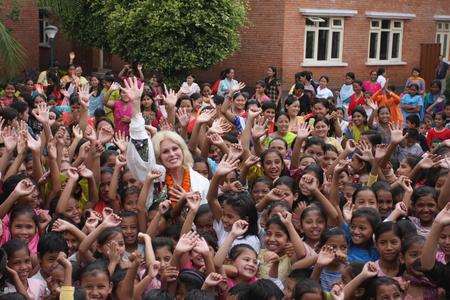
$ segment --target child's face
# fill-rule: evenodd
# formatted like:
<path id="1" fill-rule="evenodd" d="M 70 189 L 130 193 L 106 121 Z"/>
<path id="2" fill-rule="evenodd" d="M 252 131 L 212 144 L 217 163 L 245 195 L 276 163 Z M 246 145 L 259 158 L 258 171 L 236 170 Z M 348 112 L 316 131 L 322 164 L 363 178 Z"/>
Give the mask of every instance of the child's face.
<path id="1" fill-rule="evenodd" d="M 403 299 L 403 297 L 402 292 L 398 289 L 396 285 L 382 285 L 377 288 L 376 295 L 376 300 L 399 300 Z"/>
<path id="2" fill-rule="evenodd" d="M 344 197 L 346 201 L 350 201 L 352 200 L 352 196 L 355 190 L 355 189 L 352 184 L 347 184 L 346 186 L 345 184 L 343 191 Z"/>
<path id="3" fill-rule="evenodd" d="M 280 190 L 282 192 L 281 194 L 284 198 L 283 197 L 283 201 L 287 202 L 292 208 L 293 203 L 297 197 L 298 195 L 293 193 L 291 189 L 286 185 L 282 184 L 279 185 L 275 187 Z"/>
<path id="4" fill-rule="evenodd" d="M 410 95 L 415 96 L 418 92 L 419 91 L 415 88 L 417 87 L 409 87 L 409 91 Z"/>
<path id="5" fill-rule="evenodd" d="M 313 113 L 314 111 L 315 116 L 320 117 L 325 117 L 327 115 L 328 111 L 328 110 L 323 104 L 319 102 L 319 103 L 314 104 L 313 109 Z"/>
<path id="6" fill-rule="evenodd" d="M 160 270 L 161 270 L 168 266 L 173 255 L 168 246 L 162 246 L 164 247 L 157 248 L 155 251 L 155 257 L 158 262 L 160 262 L 161 266 Z"/>
<path id="7" fill-rule="evenodd" d="M 385 124 L 389 123 L 390 121 L 390 116 L 391 118 L 390 112 L 388 108 L 383 108 L 379 110 L 378 115 L 378 116 L 380 123 Z"/>
<path id="8" fill-rule="evenodd" d="M 19 277 L 22 282 L 26 282 L 26 281 L 29 276 L 32 269 L 32 266 L 30 254 L 28 249 L 27 248 L 23 248 L 19 250 L 14 252 L 14 254 L 10 257 L 8 259 L 7 265 L 12 269 L 17 272 Z"/>
<path id="9" fill-rule="evenodd" d="M 430 86 L 430 90 L 431 94 L 439 94 L 440 90 L 441 90 L 437 84 L 433 84 Z"/>
<path id="10" fill-rule="evenodd" d="M 393 201 L 392 194 L 390 191 L 382 190 L 377 191 L 378 207 L 379 212 L 382 217 L 387 217 L 392 210 L 393 208 Z"/>
<path id="11" fill-rule="evenodd" d="M 338 155 L 336 152 L 332 151 L 328 150 L 330 151 L 326 151 L 322 161 L 322 169 L 326 170 L 337 160 L 338 156 Z M 342 173 L 346 174 L 345 172 Z"/>
<path id="12" fill-rule="evenodd" d="M 351 77 L 347 76 L 345 78 L 345 82 L 344 80 L 345 84 L 347 84 L 348 85 L 353 83 L 353 79 Z"/>
<path id="13" fill-rule="evenodd" d="M 100 195 L 100 199 L 104 200 L 102 201 L 110 202 L 110 199 L 108 198 L 109 184 L 111 182 L 112 174 L 108 172 L 102 172 L 101 175 L 101 180 L 99 188 Z"/>
<path id="14" fill-rule="evenodd" d="M 122 233 L 116 232 L 110 236 L 107 242 L 102 246 L 101 247 L 101 252 L 105 254 L 108 252 L 113 244 L 116 244 L 117 250 L 120 257 L 124 254 L 125 250 L 125 245 L 124 238 Z"/>
<path id="15" fill-rule="evenodd" d="M 401 247 L 401 241 L 399 237 L 392 231 L 388 231 L 381 234 L 378 239 L 376 243 L 377 250 L 378 250 L 382 259 L 386 261 L 393 262 L 397 260 L 400 253 Z"/>
<path id="16" fill-rule="evenodd" d="M 439 237 L 439 245 L 441 249 L 447 257 L 450 257 L 450 225 L 446 225 L 442 230 Z"/>
<path id="17" fill-rule="evenodd" d="M 355 202 L 354 200 L 355 208 L 353 209 L 358 209 L 364 207 L 369 207 L 378 210 L 378 206 L 376 197 L 373 191 L 369 190 L 361 190 L 363 191 L 359 191 L 355 197 Z"/>
<path id="18" fill-rule="evenodd" d="M 239 276 L 245 279 L 249 280 L 255 276 L 256 276 L 257 271 L 258 267 L 257 257 L 255 252 L 249 249 L 244 249 L 238 257 L 233 261 L 233 265 L 237 268 Z"/>
<path id="19" fill-rule="evenodd" d="M 348 183 L 350 183 L 351 180 L 348 173 L 346 172 L 341 172 L 338 177 L 338 188 L 342 191 Z M 351 196 L 350 194 L 350 198 L 351 200 Z"/>
<path id="20" fill-rule="evenodd" d="M 312 145 L 305 149 L 305 154 L 312 156 L 318 161 L 322 160 L 322 159 L 324 155 L 324 151 L 321 146 L 316 144 L 312 144 Z"/>
<path id="21" fill-rule="evenodd" d="M 353 243 L 357 245 L 361 245 L 369 242 L 372 237 L 373 233 L 373 231 L 372 227 L 370 223 L 366 217 L 356 217 L 351 220 L 350 228 L 351 236 Z"/>
<path id="22" fill-rule="evenodd" d="M 190 257 L 193 264 L 194 265 L 200 269 L 201 268 L 205 266 L 205 261 L 202 254 L 194 250 L 193 250 L 191 251 L 190 252 Z"/>
<path id="23" fill-rule="evenodd" d="M 86 290 L 86 295 L 88 300 L 97 299 L 106 300 L 112 291 L 112 284 L 109 280 L 108 275 L 101 271 L 97 271 L 92 273 L 86 274 L 81 278 L 81 287 Z"/>
<path id="24" fill-rule="evenodd" d="M 432 223 L 437 213 L 437 204 L 435 199 L 433 199 L 432 195 L 424 195 L 426 196 L 419 197 L 414 206 L 414 209 L 416 217 L 420 219 L 421 223 L 430 224 Z"/>
<path id="25" fill-rule="evenodd" d="M 223 211 L 222 220 L 224 227 L 225 231 L 229 232 L 231 229 L 234 223 L 241 218 L 237 211 L 230 205 L 225 203 L 223 207 Z"/>
<path id="26" fill-rule="evenodd" d="M 193 102 L 194 106 L 194 110 L 197 111 L 201 108 L 203 101 L 201 97 L 196 99 Z"/>
<path id="27" fill-rule="evenodd" d="M 301 221 L 301 225 L 302 231 L 304 234 L 309 240 L 316 241 L 320 240 L 321 235 L 325 229 L 326 225 L 326 221 L 323 217 L 320 212 L 316 210 L 311 210 L 313 211 L 310 211 L 306 214 L 305 215 Z"/>
<path id="28" fill-rule="evenodd" d="M 270 143 L 269 149 L 273 149 L 278 151 L 282 156 L 282 157 L 286 157 L 287 150 L 285 145 L 282 140 L 276 139 Z"/>
<path id="29" fill-rule="evenodd" d="M 416 242 L 411 245 L 407 250 L 403 256 L 403 260 L 406 267 L 407 272 L 412 275 L 418 276 L 422 276 L 423 274 L 422 272 L 418 271 L 414 267 L 417 260 L 420 260 L 420 256 L 421 257 L 424 244 Z"/>
<path id="30" fill-rule="evenodd" d="M 287 116 L 283 115 L 282 115 L 278 117 L 276 124 L 278 131 L 284 133 L 288 131 L 289 127 L 289 119 Z"/>
<path id="31" fill-rule="evenodd" d="M 409 165 L 405 159 L 401 161 L 399 166 L 397 170 L 396 171 L 396 175 L 399 176 L 403 175 L 404 176 L 409 176 L 409 175 L 412 170 L 411 166 Z"/>
<path id="32" fill-rule="evenodd" d="M 37 231 L 36 225 L 32 218 L 29 214 L 21 214 L 14 219 L 11 225 L 11 234 L 12 238 L 15 238 L 20 239 L 28 243 L 36 233 Z"/>
<path id="33" fill-rule="evenodd" d="M 212 213 L 209 211 L 205 213 L 204 213 L 196 218 L 195 223 L 196 227 L 196 231 L 201 235 L 206 234 L 216 235 L 213 229 L 213 217 Z"/>
<path id="34" fill-rule="evenodd" d="M 360 126 L 363 125 L 364 121 L 364 117 L 361 113 L 357 112 L 354 112 L 352 116 L 352 121 L 356 126 Z"/>
<path id="35" fill-rule="evenodd" d="M 283 300 L 289 300 L 293 299 L 293 293 L 295 286 L 297 282 L 293 279 L 288 277 L 284 282 L 284 287 L 283 292 L 284 296 Z"/>
<path id="36" fill-rule="evenodd" d="M 40 264 L 41 272 L 44 278 L 51 275 L 53 276 L 53 269 L 54 269 L 59 252 L 46 252 L 40 259 Z"/>
<path id="37" fill-rule="evenodd" d="M 124 210 L 132 211 L 137 213 L 138 212 L 137 205 L 139 195 L 136 193 L 132 193 L 134 194 L 128 194 L 124 199 L 123 206 Z"/>
<path id="38" fill-rule="evenodd" d="M 332 236 L 327 240 L 326 245 L 327 245 L 331 246 L 339 257 L 346 257 L 347 255 L 347 242 L 344 235 L 334 235 L 336 236 Z M 335 259 L 336 263 L 337 262 L 338 256 Z"/>
<path id="39" fill-rule="evenodd" d="M 138 227 L 137 217 L 135 216 L 131 216 L 129 217 L 124 217 L 121 222 L 121 227 L 125 244 L 126 245 L 133 245 L 137 243 Z"/>
<path id="40" fill-rule="evenodd" d="M 434 121 L 436 127 L 440 128 L 444 126 L 445 124 L 445 120 L 441 117 L 443 116 L 439 114 L 435 116 Z"/>
<path id="41" fill-rule="evenodd" d="M 273 121 L 275 117 L 275 109 L 271 108 L 268 108 L 270 109 L 266 109 L 263 113 L 263 117 L 264 116 L 266 120 L 271 121 Z"/>
<path id="42" fill-rule="evenodd" d="M 146 95 L 146 97 L 145 95 L 141 101 L 141 105 L 145 108 L 150 108 L 153 102 L 152 98 L 150 96 Z"/>
<path id="43" fill-rule="evenodd" d="M 315 123 L 314 128 L 315 126 L 314 131 L 315 135 L 322 138 L 326 138 L 328 134 L 329 129 L 328 125 L 324 122 L 323 121 L 319 121 Z"/>
<path id="44" fill-rule="evenodd" d="M 81 221 L 81 215 L 80 206 L 78 202 L 75 198 L 71 197 L 70 198 L 68 202 L 68 205 L 65 211 L 64 210 L 64 215 L 68 217 L 70 219 L 76 224 L 79 224 Z"/>
<path id="45" fill-rule="evenodd" d="M 255 203 L 258 203 L 266 194 L 270 192 L 270 188 L 266 183 L 262 182 L 258 182 L 254 184 L 254 185 L 251 192 L 252 196 L 253 199 Z"/>
<path id="46" fill-rule="evenodd" d="M 69 250 L 69 256 L 74 254 L 78 249 L 79 244 L 80 242 L 72 233 L 65 231 L 63 234 L 68 246 Z"/>
<path id="47" fill-rule="evenodd" d="M 283 162 L 279 155 L 274 152 L 270 152 L 266 154 L 266 155 L 263 162 L 263 169 L 266 176 L 273 180 L 274 180 L 280 176 L 282 170 L 283 164 Z"/>
<path id="48" fill-rule="evenodd" d="M 446 105 L 444 110 L 446 117 L 446 118 L 450 118 L 450 105 Z"/>
<path id="49" fill-rule="evenodd" d="M 233 102 L 234 102 L 234 106 L 236 109 L 243 110 L 245 109 L 245 105 L 246 101 L 244 97 L 241 95 L 237 97 L 236 97 Z"/>
<path id="50" fill-rule="evenodd" d="M 50 291 L 51 297 L 54 299 L 59 299 L 59 295 L 61 290 L 61 286 L 65 285 L 64 284 L 64 268 L 60 265 L 58 264 L 52 269 L 50 277 L 46 278 L 47 286 Z"/>
<path id="51" fill-rule="evenodd" d="M 312 157 L 305 157 L 304 159 L 303 157 L 299 163 L 299 169 L 303 171 L 304 170 L 310 165 L 315 163 L 315 159 Z"/>
<path id="52" fill-rule="evenodd" d="M 128 188 L 129 187 L 134 186 L 138 188 L 141 188 L 141 185 L 139 181 L 134 177 L 130 171 L 123 173 L 122 179 L 124 186 L 124 188 Z"/>
<path id="53" fill-rule="evenodd" d="M 209 170 L 207 164 L 204 162 L 195 162 L 193 166 L 193 169 L 199 173 L 204 177 L 208 179 L 209 175 Z"/>
<path id="54" fill-rule="evenodd" d="M 288 243 L 289 242 L 289 238 L 286 234 L 280 227 L 279 225 L 275 224 L 270 224 L 267 229 L 265 239 L 267 250 L 274 252 L 280 255 L 284 252 L 284 248 L 287 242 Z"/>
<path id="55" fill-rule="evenodd" d="M 12 98 L 14 95 L 15 91 L 15 87 L 13 85 L 9 85 L 9 83 L 5 88 L 4 93 L 5 91 L 5 96 L 9 98 Z"/>

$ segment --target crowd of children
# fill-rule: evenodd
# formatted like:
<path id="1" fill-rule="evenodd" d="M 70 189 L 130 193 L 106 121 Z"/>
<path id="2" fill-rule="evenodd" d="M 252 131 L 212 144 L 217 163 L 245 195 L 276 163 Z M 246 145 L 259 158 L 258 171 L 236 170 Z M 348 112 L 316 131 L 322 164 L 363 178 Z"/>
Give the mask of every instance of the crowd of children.
<path id="1" fill-rule="evenodd" d="M 283 95 L 276 67 L 268 67 L 267 78 L 256 83 L 254 94 L 248 93 L 245 84 L 237 81 L 233 69 L 224 70 L 222 79 L 214 84 L 198 85 L 191 74 L 177 91 L 169 90 L 159 75 L 145 79 L 141 64 L 125 66 L 119 74 L 84 77 L 80 66 L 70 65 L 66 75 L 56 67 L 44 72 L 38 78 L 6 84 L 0 102 L 0 299 L 262 299 L 335 299 L 448 299 L 450 295 L 450 187 L 450 103 L 442 93 L 441 81 L 425 82 L 420 76 L 420 70 L 414 69 L 402 92 L 391 86 L 384 68 L 370 73 L 367 80 L 359 80 L 354 73 L 348 72 L 340 90 L 332 91 L 328 76 L 315 77 L 307 70 L 296 74 L 294 84 L 288 95 Z"/>

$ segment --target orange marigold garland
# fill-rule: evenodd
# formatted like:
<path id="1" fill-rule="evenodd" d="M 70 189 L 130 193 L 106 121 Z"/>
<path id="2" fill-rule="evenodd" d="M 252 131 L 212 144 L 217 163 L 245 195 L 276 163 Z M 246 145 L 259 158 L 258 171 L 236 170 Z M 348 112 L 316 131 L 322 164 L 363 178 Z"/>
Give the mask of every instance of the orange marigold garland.
<path id="1" fill-rule="evenodd" d="M 183 177 L 181 186 L 185 192 L 189 192 L 191 191 L 191 187 L 190 174 L 189 169 L 184 169 L 183 173 Z M 165 182 L 167 189 L 167 193 L 170 189 L 174 189 L 175 184 L 174 180 L 172 176 L 166 173 Z M 179 199 L 173 199 L 172 197 L 171 202 L 172 207 L 178 200 Z"/>

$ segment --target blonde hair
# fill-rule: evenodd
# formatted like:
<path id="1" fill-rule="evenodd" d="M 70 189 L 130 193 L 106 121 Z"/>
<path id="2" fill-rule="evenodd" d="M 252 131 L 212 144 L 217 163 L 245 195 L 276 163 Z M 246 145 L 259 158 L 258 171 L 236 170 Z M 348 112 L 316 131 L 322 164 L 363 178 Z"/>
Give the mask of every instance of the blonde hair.
<path id="1" fill-rule="evenodd" d="M 152 141 L 156 159 L 160 164 L 160 153 L 161 155 L 160 145 L 163 140 L 169 139 L 180 147 L 183 155 L 183 160 L 182 165 L 186 168 L 191 168 L 193 165 L 193 159 L 192 155 L 187 146 L 184 140 L 181 136 L 174 132 L 170 131 L 159 131 L 153 136 Z"/>

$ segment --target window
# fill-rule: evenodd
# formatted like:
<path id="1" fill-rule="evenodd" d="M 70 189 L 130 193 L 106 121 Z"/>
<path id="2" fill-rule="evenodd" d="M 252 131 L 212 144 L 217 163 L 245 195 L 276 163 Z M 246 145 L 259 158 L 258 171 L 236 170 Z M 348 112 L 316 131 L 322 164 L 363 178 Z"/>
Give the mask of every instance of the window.
<path id="1" fill-rule="evenodd" d="M 437 24 L 436 43 L 440 43 L 441 47 L 441 49 L 440 54 L 444 56 L 445 59 L 448 59 L 449 55 L 450 48 L 449 43 L 450 45 L 450 22 L 438 22 Z"/>
<path id="2" fill-rule="evenodd" d="M 306 23 L 304 55 L 304 60 L 307 62 L 341 62 L 342 58 L 343 36 L 343 18 L 310 17 L 306 17 Z"/>
<path id="3" fill-rule="evenodd" d="M 369 50 L 368 57 L 370 62 L 375 62 L 379 61 L 384 62 L 401 62 L 402 46 L 403 22 L 398 20 L 382 19 L 373 19 L 370 23 Z"/>
<path id="4" fill-rule="evenodd" d="M 44 30 L 47 25 L 49 25 L 48 18 L 48 13 L 46 9 L 39 9 L 39 34 L 40 40 L 39 42 L 41 46 L 49 46 L 49 42 Z"/>

